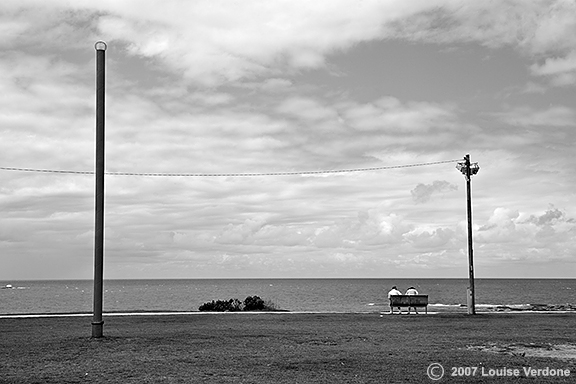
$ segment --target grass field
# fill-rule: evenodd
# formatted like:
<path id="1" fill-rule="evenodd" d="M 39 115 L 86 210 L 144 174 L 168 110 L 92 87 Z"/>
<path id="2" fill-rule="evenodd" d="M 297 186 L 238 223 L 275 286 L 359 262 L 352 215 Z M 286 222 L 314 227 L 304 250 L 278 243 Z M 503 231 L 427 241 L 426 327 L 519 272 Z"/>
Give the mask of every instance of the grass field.
<path id="1" fill-rule="evenodd" d="M 576 361 L 573 355 L 558 355 L 564 358 L 534 356 L 530 351 L 554 351 L 554 345 L 575 346 L 576 314 L 484 314 L 471 317 L 463 314 L 425 315 L 331 314 L 308 314 L 276 313 L 248 314 L 227 313 L 221 314 L 168 315 L 164 316 L 105 316 L 104 339 L 91 339 L 90 317 L 0 319 L 0 383 L 295 383 L 433 383 L 426 373 L 430 363 L 440 363 L 444 368 L 445 376 L 437 382 L 532 383 L 571 383 L 576 381 Z M 570 377 L 526 377 L 523 368 L 571 370 Z M 485 374 L 506 368 L 520 370 L 520 377 L 482 376 L 482 367 Z M 458 367 L 479 367 L 475 375 L 452 377 L 452 373 L 458 374 Z M 509 346 L 524 347 L 515 350 Z"/>

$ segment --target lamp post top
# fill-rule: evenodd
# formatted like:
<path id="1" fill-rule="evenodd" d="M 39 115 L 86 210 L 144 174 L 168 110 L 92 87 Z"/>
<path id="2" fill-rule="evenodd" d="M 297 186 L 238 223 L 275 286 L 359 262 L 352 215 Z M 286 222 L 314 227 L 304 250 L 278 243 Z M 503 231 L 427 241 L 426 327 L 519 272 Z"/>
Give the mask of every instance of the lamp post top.
<path id="1" fill-rule="evenodd" d="M 107 45 L 106 42 L 99 40 L 101 41 L 97 41 L 94 46 L 96 51 L 105 51 L 107 49 Z"/>

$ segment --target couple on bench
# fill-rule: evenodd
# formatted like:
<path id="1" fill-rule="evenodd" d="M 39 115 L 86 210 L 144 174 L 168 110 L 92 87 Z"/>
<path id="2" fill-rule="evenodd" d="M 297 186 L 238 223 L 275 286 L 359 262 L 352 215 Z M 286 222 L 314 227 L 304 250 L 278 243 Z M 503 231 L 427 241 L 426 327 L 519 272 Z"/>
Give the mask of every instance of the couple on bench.
<path id="1" fill-rule="evenodd" d="M 391 290 L 388 293 L 388 298 L 390 302 L 390 313 L 393 314 L 394 312 L 394 307 L 398 308 L 400 314 L 402 314 L 402 307 L 408 307 L 408 314 L 410 314 L 410 309 L 413 307 L 417 315 L 418 313 L 417 307 L 425 307 L 427 314 L 428 296 L 426 295 L 419 295 L 418 291 L 413 287 L 408 288 L 408 289 L 404 295 L 398 290 L 396 286 L 393 286 Z"/>

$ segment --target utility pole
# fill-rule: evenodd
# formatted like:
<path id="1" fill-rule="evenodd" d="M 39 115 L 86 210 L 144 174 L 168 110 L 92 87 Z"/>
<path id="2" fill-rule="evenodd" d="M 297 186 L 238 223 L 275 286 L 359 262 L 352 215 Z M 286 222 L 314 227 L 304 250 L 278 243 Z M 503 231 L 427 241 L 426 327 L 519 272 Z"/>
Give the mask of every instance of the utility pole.
<path id="1" fill-rule="evenodd" d="M 103 337 L 103 326 L 104 322 L 102 319 L 103 295 L 103 265 L 104 243 L 104 190 L 105 168 L 105 52 L 107 47 L 106 43 L 102 41 L 95 42 L 96 58 L 96 159 L 95 180 L 96 184 L 95 193 L 95 232 L 94 255 L 94 290 L 92 330 L 92 338 L 98 338 Z"/>
<path id="2" fill-rule="evenodd" d="M 472 315 L 476 314 L 475 307 L 475 295 L 474 278 L 473 255 L 472 221 L 471 185 L 471 177 L 479 172 L 479 168 L 478 163 L 471 164 L 469 153 L 464 158 L 464 162 L 458 162 L 457 169 L 465 176 L 467 189 L 467 210 L 468 244 L 469 283 L 469 286 L 467 292 L 467 302 L 468 314 Z"/>

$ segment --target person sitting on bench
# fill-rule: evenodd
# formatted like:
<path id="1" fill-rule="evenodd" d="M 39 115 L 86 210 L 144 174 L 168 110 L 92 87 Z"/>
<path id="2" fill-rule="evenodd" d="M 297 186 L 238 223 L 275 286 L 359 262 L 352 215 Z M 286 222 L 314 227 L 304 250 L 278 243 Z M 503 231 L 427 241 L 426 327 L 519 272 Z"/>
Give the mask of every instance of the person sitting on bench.
<path id="1" fill-rule="evenodd" d="M 392 298 L 391 297 L 391 296 L 395 296 L 402 295 L 402 293 L 398 290 L 396 286 L 393 286 L 391 290 L 388 293 L 388 299 Z M 393 308 L 394 307 L 390 306 L 390 313 L 393 313 Z M 400 312 L 401 315 L 401 307 L 397 307 Z"/>
<path id="2" fill-rule="evenodd" d="M 405 295 L 418 295 L 418 291 L 413 287 L 409 287 L 406 292 Z M 414 308 L 414 309 L 417 315 L 418 313 L 417 308 L 415 307 L 408 307 L 409 312 L 410 312 L 410 308 Z"/>

